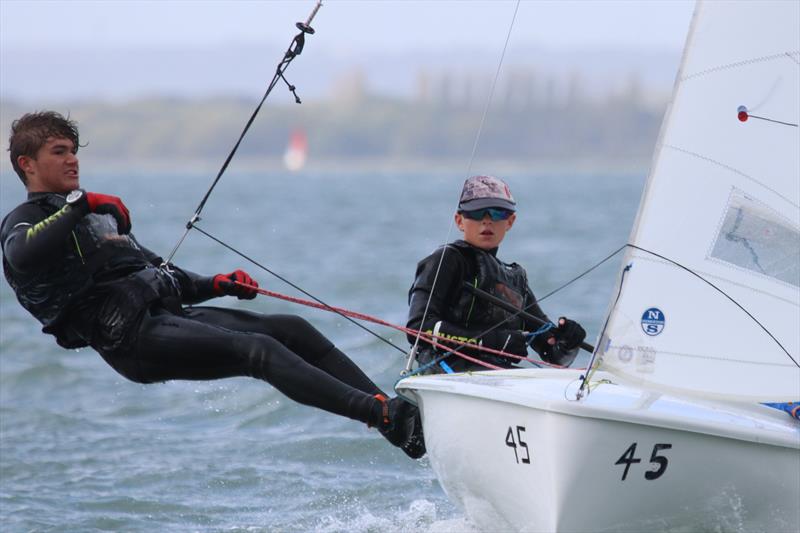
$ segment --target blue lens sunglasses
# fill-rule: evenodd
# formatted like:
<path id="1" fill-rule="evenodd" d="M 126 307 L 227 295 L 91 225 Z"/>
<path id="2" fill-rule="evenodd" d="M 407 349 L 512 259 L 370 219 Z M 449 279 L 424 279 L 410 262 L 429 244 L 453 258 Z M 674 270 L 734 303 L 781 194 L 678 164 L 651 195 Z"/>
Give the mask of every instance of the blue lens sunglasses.
<path id="1" fill-rule="evenodd" d="M 482 209 L 467 211 L 459 211 L 462 215 L 471 220 L 480 221 L 488 214 L 492 221 L 497 221 L 506 220 L 512 216 L 513 212 L 509 210 L 498 208 L 486 208 Z"/>

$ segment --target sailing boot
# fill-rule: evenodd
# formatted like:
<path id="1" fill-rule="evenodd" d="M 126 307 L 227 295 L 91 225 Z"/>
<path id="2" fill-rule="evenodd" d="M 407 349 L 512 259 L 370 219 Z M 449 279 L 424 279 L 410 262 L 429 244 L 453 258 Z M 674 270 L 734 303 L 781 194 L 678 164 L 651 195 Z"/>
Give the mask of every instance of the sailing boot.
<path id="1" fill-rule="evenodd" d="M 414 423 L 412 433 L 409 439 L 401 448 L 406 454 L 408 456 L 413 459 L 418 459 L 424 456 L 426 452 L 426 448 L 425 444 L 421 419 L 418 408 L 412 405 L 410 411 L 413 411 L 413 417 Z"/>
<path id="2" fill-rule="evenodd" d="M 399 397 L 388 399 L 382 394 L 375 394 L 374 397 L 381 402 L 382 411 L 380 423 L 377 426 L 381 434 L 393 445 L 401 448 L 408 443 L 412 436 L 414 429 L 414 412 L 411 408 L 417 409 L 412 405 Z"/>

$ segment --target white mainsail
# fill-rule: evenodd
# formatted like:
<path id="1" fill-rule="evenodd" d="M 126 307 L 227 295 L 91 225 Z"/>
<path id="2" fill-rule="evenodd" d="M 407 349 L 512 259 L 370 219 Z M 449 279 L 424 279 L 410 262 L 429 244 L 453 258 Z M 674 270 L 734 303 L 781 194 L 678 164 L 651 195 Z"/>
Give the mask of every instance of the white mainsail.
<path id="1" fill-rule="evenodd" d="M 632 265 L 622 278 L 618 301 L 611 305 L 609 320 L 596 352 L 597 366 L 629 381 L 648 384 L 660 389 L 739 401 L 800 401 L 800 134 L 800 1 L 766 2 L 698 2 L 670 108 L 663 125 L 650 174 L 629 243 L 642 249 L 628 248 L 623 265 Z"/>

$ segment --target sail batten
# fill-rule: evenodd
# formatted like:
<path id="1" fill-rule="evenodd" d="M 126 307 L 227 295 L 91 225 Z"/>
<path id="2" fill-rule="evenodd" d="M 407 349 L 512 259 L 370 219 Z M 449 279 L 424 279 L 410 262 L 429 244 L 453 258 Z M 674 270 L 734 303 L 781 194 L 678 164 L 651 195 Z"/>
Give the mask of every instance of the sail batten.
<path id="1" fill-rule="evenodd" d="M 740 60 L 729 64 L 715 66 L 701 71 L 688 74 L 681 77 L 679 81 L 684 82 L 692 79 L 723 70 L 737 68 L 748 65 L 762 62 L 788 59 L 796 62 L 800 62 L 800 50 L 784 51 L 770 55 Z"/>
<path id="2" fill-rule="evenodd" d="M 750 175 L 738 169 L 704 155 L 679 146 L 668 144 L 664 144 L 661 149 L 670 149 L 721 167 L 742 177 L 750 181 L 759 187 L 773 194 L 783 200 L 792 207 L 800 210 L 800 204 L 794 199 L 773 188 L 762 179 Z"/>
<path id="3" fill-rule="evenodd" d="M 739 401 L 788 401 L 800 399 L 800 233 L 800 138 L 797 125 L 800 112 L 800 3 L 776 1 L 763 10 L 764 2 L 699 2 L 694 14 L 672 100 L 661 130 L 654 160 L 622 265 L 632 265 L 620 288 L 596 354 L 597 366 L 622 378 L 663 390 Z"/>

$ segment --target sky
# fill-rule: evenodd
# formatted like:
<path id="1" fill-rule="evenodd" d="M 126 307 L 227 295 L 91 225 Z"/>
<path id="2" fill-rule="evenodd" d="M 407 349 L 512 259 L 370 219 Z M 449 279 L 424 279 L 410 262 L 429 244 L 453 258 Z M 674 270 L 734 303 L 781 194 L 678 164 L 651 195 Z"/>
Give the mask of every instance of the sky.
<path id="1" fill-rule="evenodd" d="M 3 46 L 56 46 L 62 44 L 86 46 L 165 46 L 260 42 L 287 28 L 290 33 L 292 22 L 306 19 L 316 4 L 314 0 L 272 1 L 260 0 L 135 0 L 59 0 L 1 0 L 0 5 L 0 32 Z M 489 33 L 505 36 L 517 2 L 512 0 L 472 1 L 440 0 L 329 0 L 324 2 L 313 24 L 320 32 L 338 35 L 350 45 L 397 49 L 408 45 L 409 41 L 430 46 L 468 44 L 476 34 Z M 521 40 L 552 46 L 623 45 L 681 47 L 694 3 L 686 0 L 550 1 L 528 0 L 520 2 L 518 18 L 531 23 L 518 36 Z"/>
<path id="2" fill-rule="evenodd" d="M 180 93 L 182 81 L 187 94 L 202 92 L 240 92 L 253 81 L 253 68 L 271 70 L 297 31 L 293 23 L 307 18 L 317 1 L 211 0 L 92 0 L 0 0 L 0 97 L 27 98 L 86 95 L 100 97 L 154 93 Z M 395 61 L 402 72 L 410 72 L 408 64 L 439 58 L 441 62 L 468 64 L 471 59 L 497 63 L 518 3 L 512 0 L 434 1 L 410 0 L 326 0 L 312 24 L 316 30 L 305 50 L 314 49 L 315 61 L 326 63 L 317 70 L 342 70 L 356 64 L 374 77 L 383 77 L 385 86 L 397 82 L 387 64 Z M 668 50 L 677 55 L 683 45 L 694 3 L 686 0 L 565 1 L 520 1 L 508 48 L 522 57 L 525 47 L 560 52 L 616 48 L 627 51 Z M 198 75 L 203 71 L 219 75 Z M 229 65 L 239 62 L 236 71 Z"/>

